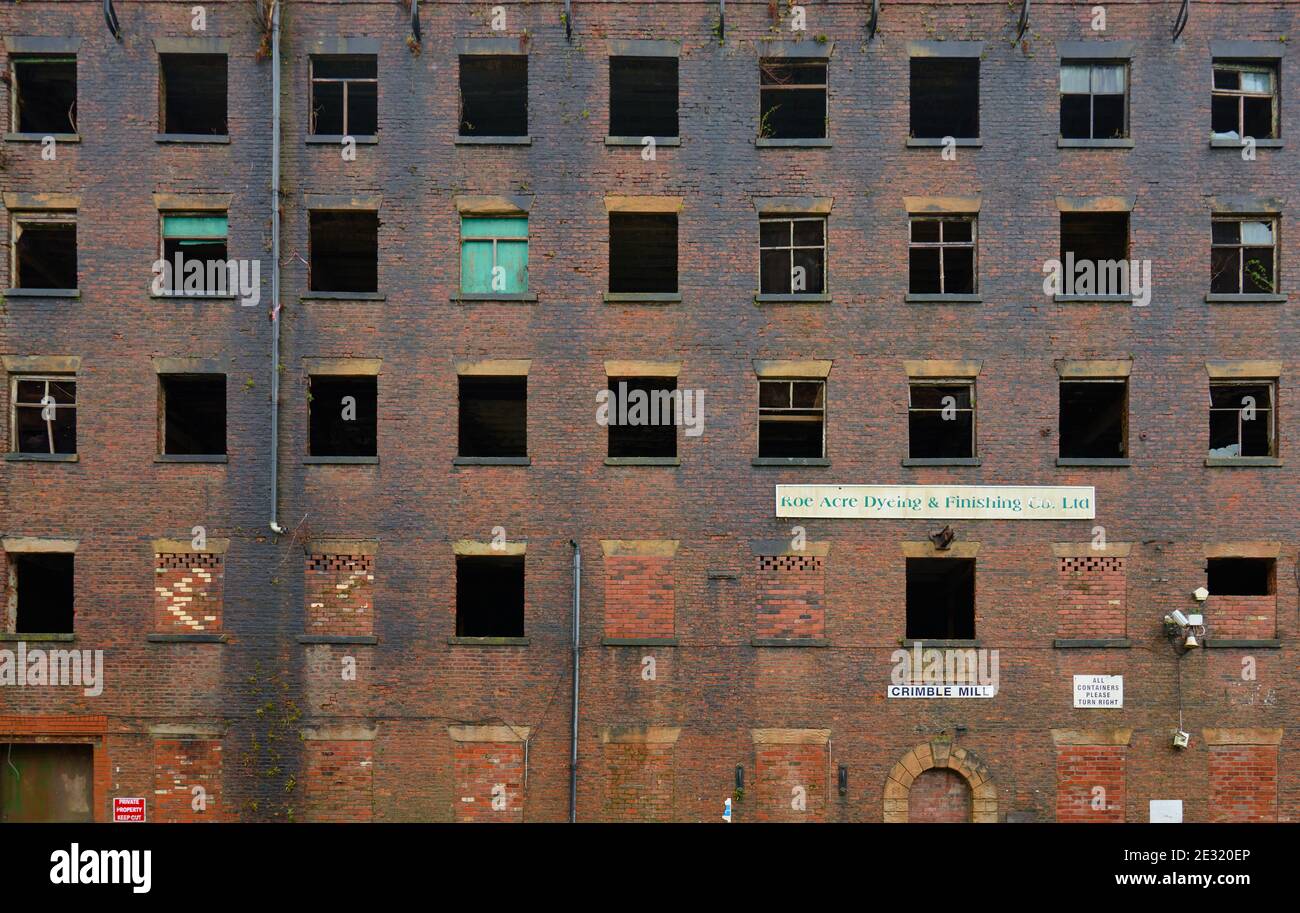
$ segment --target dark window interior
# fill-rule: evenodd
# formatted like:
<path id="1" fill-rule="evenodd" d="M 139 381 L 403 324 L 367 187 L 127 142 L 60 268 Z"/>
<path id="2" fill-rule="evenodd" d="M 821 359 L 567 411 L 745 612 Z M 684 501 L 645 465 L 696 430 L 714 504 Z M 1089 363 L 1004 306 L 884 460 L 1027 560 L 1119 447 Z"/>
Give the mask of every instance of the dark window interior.
<path id="1" fill-rule="evenodd" d="M 162 97 L 162 134 L 227 135 L 227 59 L 225 54 L 162 54 L 160 58 L 160 93 Z"/>
<path id="2" fill-rule="evenodd" d="M 761 380 L 759 386 L 759 398 L 758 457 L 763 458 L 822 458 L 824 454 L 825 383 L 821 381 L 777 380 Z"/>
<path id="3" fill-rule="evenodd" d="M 827 62 L 820 59 L 766 59 L 760 62 L 760 137 L 782 139 L 823 138 L 827 136 Z"/>
<path id="4" fill-rule="evenodd" d="M 163 453 L 179 455 L 220 455 L 226 453 L 226 375 L 159 375 L 163 405 Z"/>
<path id="5" fill-rule="evenodd" d="M 456 635 L 463 637 L 520 637 L 524 635 L 525 574 L 525 560 L 523 556 L 456 556 Z"/>
<path id="6" fill-rule="evenodd" d="M 1207 560 L 1207 588 L 1211 595 L 1262 596 L 1275 594 L 1275 560 L 1270 558 L 1220 558 Z"/>
<path id="7" fill-rule="evenodd" d="M 971 384 L 912 384 L 910 390 L 909 429 L 909 456 L 916 459 L 969 458 L 974 456 L 974 417 Z"/>
<path id="8" fill-rule="evenodd" d="M 14 405 L 16 433 L 15 453 L 76 454 L 76 380 L 50 377 L 45 378 L 19 378 L 16 384 Z"/>
<path id="9" fill-rule="evenodd" d="M 1225 294 L 1249 294 L 1272 293 L 1276 291 L 1275 249 L 1276 239 L 1276 225 L 1273 220 L 1253 219 L 1213 219 L 1212 224 L 1212 263 L 1211 292 Z"/>
<path id="10" fill-rule="evenodd" d="M 1061 217 L 1061 240 L 1062 262 L 1066 262 L 1066 254 L 1072 251 L 1075 261 L 1090 260 L 1095 263 L 1105 260 L 1127 260 L 1129 252 L 1129 213 L 1089 212 L 1062 212 Z"/>
<path id="11" fill-rule="evenodd" d="M 1265 64 L 1246 62 L 1216 61 L 1213 73 L 1212 108 L 1212 131 L 1216 133 L 1234 133 L 1259 139 L 1276 138 L 1275 104 L 1278 73 L 1276 67 Z"/>
<path id="12" fill-rule="evenodd" d="M 373 376 L 311 376 L 310 381 L 310 456 L 377 456 L 377 378 Z"/>
<path id="13" fill-rule="evenodd" d="M 1069 139 L 1111 139 L 1127 137 L 1127 66 L 1121 62 L 1092 63 L 1074 61 L 1062 63 L 1060 107 L 1060 123 L 1061 137 Z"/>
<path id="14" fill-rule="evenodd" d="M 78 288 L 77 263 L 77 231 L 75 221 L 18 220 L 15 246 L 16 274 L 14 287 L 32 289 L 74 289 Z"/>
<path id="15" fill-rule="evenodd" d="M 1263 383 L 1216 383 L 1210 385 L 1210 432 L 1209 455 L 1215 457 L 1268 457 L 1276 455 L 1275 432 L 1275 414 L 1273 406 L 1274 385 Z"/>
<path id="16" fill-rule="evenodd" d="M 975 635 L 975 560 L 956 558 L 907 558 L 906 563 L 906 637 L 917 639 L 972 639 Z"/>
<path id="17" fill-rule="evenodd" d="M 310 287 L 312 291 L 359 293 L 377 293 L 378 234 L 379 220 L 377 212 L 372 210 L 350 210 L 346 211 L 311 211 L 310 216 Z"/>
<path id="18" fill-rule="evenodd" d="M 77 101 L 76 60 L 72 57 L 57 57 L 25 58 L 15 57 L 11 63 L 17 91 L 17 131 L 24 133 L 55 134 L 76 133 Z"/>
<path id="19" fill-rule="evenodd" d="M 1059 456 L 1063 458 L 1123 458 L 1127 456 L 1127 383 L 1122 381 L 1089 381 L 1085 382 L 1061 382 L 1060 387 L 1060 433 Z"/>
<path id="20" fill-rule="evenodd" d="M 610 213 L 610 264 L 609 271 L 610 293 L 672 293 L 678 290 L 678 266 L 677 217 L 675 213 L 616 213 Z"/>
<path id="21" fill-rule="evenodd" d="M 496 457 L 527 457 L 527 378 L 523 376 L 488 377 L 466 375 L 459 378 L 459 455 L 463 457 L 491 458 Z"/>
<path id="22" fill-rule="evenodd" d="M 610 134 L 614 136 L 651 137 L 678 137 L 678 60 L 674 57 L 610 57 Z"/>
<path id="23" fill-rule="evenodd" d="M 609 388 L 614 395 L 609 402 L 608 457 L 675 457 L 677 453 L 677 430 L 673 421 L 677 414 L 674 403 L 677 387 L 676 378 L 638 378 L 609 379 Z M 618 424 L 625 402 L 629 419 L 640 420 L 639 424 Z M 645 402 L 637 414 L 632 411 L 638 402 Z M 648 424 L 653 418 L 659 424 Z"/>
<path id="24" fill-rule="evenodd" d="M 528 91 L 528 63 L 526 55 L 462 55 L 460 59 L 460 95 L 461 101 L 460 136 L 526 136 L 528 132 L 527 119 Z"/>
<path id="25" fill-rule="evenodd" d="M 15 633 L 73 633 L 74 614 L 73 563 L 74 555 L 65 553 L 12 553 L 10 557 L 16 574 L 17 610 Z"/>
<path id="26" fill-rule="evenodd" d="M 337 136 L 369 136 L 377 134 L 377 58 L 370 55 L 315 56 L 312 60 L 312 87 L 311 131 L 314 135 Z"/>
<path id="27" fill-rule="evenodd" d="M 911 136 L 918 138 L 979 138 L 979 58 L 919 58 L 911 58 L 910 109 Z"/>

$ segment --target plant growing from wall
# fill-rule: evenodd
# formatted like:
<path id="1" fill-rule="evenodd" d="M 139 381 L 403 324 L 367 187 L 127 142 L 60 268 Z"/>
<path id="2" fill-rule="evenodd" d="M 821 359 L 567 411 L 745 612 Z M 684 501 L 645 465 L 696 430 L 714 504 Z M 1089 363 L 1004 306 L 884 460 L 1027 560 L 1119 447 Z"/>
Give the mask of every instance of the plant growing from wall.
<path id="1" fill-rule="evenodd" d="M 253 793 L 243 804 L 245 816 L 256 820 L 292 822 L 296 819 L 294 799 L 298 778 L 285 766 L 292 762 L 300 736 L 295 733 L 303 713 L 291 696 L 289 685 L 281 670 L 266 671 L 259 659 L 245 680 L 244 695 L 248 705 L 253 708 L 247 749 L 240 758 L 246 783 L 254 784 Z"/>

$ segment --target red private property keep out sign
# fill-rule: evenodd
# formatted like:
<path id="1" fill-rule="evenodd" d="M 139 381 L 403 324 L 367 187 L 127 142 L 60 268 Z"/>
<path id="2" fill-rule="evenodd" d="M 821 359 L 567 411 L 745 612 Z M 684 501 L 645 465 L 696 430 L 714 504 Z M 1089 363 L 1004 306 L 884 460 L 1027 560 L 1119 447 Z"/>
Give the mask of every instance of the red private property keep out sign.
<path id="1" fill-rule="evenodd" d="M 144 798 L 115 798 L 113 800 L 113 822 L 118 823 L 143 823 L 146 819 L 145 815 L 146 803 Z"/>

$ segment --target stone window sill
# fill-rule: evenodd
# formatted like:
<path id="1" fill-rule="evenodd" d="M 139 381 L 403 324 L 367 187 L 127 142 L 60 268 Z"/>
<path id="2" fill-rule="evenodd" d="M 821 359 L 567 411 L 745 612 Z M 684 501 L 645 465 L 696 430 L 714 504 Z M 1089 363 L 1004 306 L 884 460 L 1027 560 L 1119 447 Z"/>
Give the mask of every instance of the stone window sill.
<path id="1" fill-rule="evenodd" d="M 5 297 L 55 298 L 65 298 L 80 299 L 80 289 L 50 289 L 28 288 L 9 288 L 4 293 Z"/>
<path id="2" fill-rule="evenodd" d="M 1245 147 L 1239 139 L 1219 139 L 1211 138 L 1209 144 L 1211 148 L 1223 148 L 1239 150 Z M 1278 149 L 1284 147 L 1284 141 L 1279 138 L 1263 138 L 1254 140 L 1256 148 Z"/>
<path id="3" fill-rule="evenodd" d="M 759 293 L 754 296 L 754 303 L 759 304 L 825 304 L 833 302 L 829 293 L 814 294 L 799 294 Z"/>
<path id="4" fill-rule="evenodd" d="M 1130 149 L 1135 148 L 1135 141 L 1131 138 L 1058 138 L 1057 144 L 1058 148 L 1114 149 L 1112 148 Z"/>
<path id="5" fill-rule="evenodd" d="M 229 635 L 222 633 L 196 633 L 184 634 L 178 633 L 176 634 L 150 634 L 146 635 L 147 642 L 154 643 L 226 643 Z"/>
<path id="6" fill-rule="evenodd" d="M 1108 649 L 1131 648 L 1131 640 L 1127 638 L 1096 638 L 1092 639 L 1055 639 L 1052 646 L 1057 649 Z"/>
<path id="7" fill-rule="evenodd" d="M 518 136 L 464 136 L 458 135 L 455 140 L 455 145 L 498 145 L 523 146 L 532 144 L 532 139 L 530 135 Z"/>
<path id="8" fill-rule="evenodd" d="M 982 303 L 982 296 L 978 294 L 934 294 L 906 293 L 905 298 L 905 303 L 944 304 L 975 304 Z"/>
<path id="9" fill-rule="evenodd" d="M 303 459 L 303 465 L 376 465 L 380 462 L 378 456 L 308 456 Z"/>
<path id="10" fill-rule="evenodd" d="M 1205 302 L 1216 304 L 1285 304 L 1289 297 L 1284 294 L 1258 293 L 1234 294 L 1210 293 L 1205 296 Z"/>
<path id="11" fill-rule="evenodd" d="M 755 647 L 782 648 L 798 647 L 819 648 L 829 647 L 829 640 L 822 638 L 767 638 L 753 637 L 750 644 Z"/>
<path id="12" fill-rule="evenodd" d="M 476 637 L 454 636 L 447 639 L 448 644 L 462 646 L 482 646 L 486 647 L 503 646 L 528 646 L 530 642 L 530 637 Z"/>
<path id="13" fill-rule="evenodd" d="M 678 645 L 678 638 L 622 638 L 602 637 L 602 645 L 615 647 L 634 646 L 657 647 L 674 647 Z"/>
<path id="14" fill-rule="evenodd" d="M 909 649 L 918 645 L 923 649 L 928 648 L 942 649 L 947 648 L 978 648 L 982 645 L 980 639 L 928 639 L 904 638 L 899 641 L 900 645 Z"/>
<path id="15" fill-rule="evenodd" d="M 3 139 L 8 142 L 43 142 L 46 137 L 52 137 L 56 143 L 79 143 L 81 139 L 78 133 L 52 133 L 8 132 L 3 135 Z"/>
<path id="16" fill-rule="evenodd" d="M 522 457 L 470 457 L 458 456 L 453 459 L 453 466 L 531 466 L 531 458 L 526 456 Z"/>
<path id="17" fill-rule="evenodd" d="M 638 466 L 661 467 L 677 467 L 681 465 L 680 457 L 605 457 L 604 466 Z"/>
<path id="18" fill-rule="evenodd" d="M 299 634 L 296 639 L 300 644 L 317 645 L 375 645 L 379 642 L 377 636 L 355 635 L 317 635 Z"/>
<path id="19" fill-rule="evenodd" d="M 79 461 L 79 454 L 20 453 L 7 453 L 5 457 L 6 461 L 15 462 L 54 462 L 67 463 Z"/>
<path id="20" fill-rule="evenodd" d="M 461 293 L 450 296 L 450 300 L 455 303 L 474 302 L 530 303 L 537 303 L 538 297 L 536 293 L 525 292 L 516 294 L 502 293 Z"/>
<path id="21" fill-rule="evenodd" d="M 751 465 L 755 467 L 830 467 L 831 461 L 827 458 L 815 458 L 793 457 L 782 458 L 772 457 L 756 457 L 751 460 Z"/>
<path id="22" fill-rule="evenodd" d="M 1132 460 L 1128 458 L 1073 458 L 1058 457 L 1055 464 L 1060 467 L 1123 468 L 1132 466 Z"/>
<path id="23" fill-rule="evenodd" d="M 42 633 L 26 632 L 22 633 L 10 632 L 0 632 L 0 642 L 16 642 L 20 641 L 35 642 L 74 642 L 76 638 L 75 633 Z"/>
<path id="24" fill-rule="evenodd" d="M 1282 644 L 1280 638 L 1268 639 L 1250 639 L 1208 638 L 1203 643 L 1203 647 L 1226 649 L 1236 648 L 1249 649 L 1272 649 L 1281 648 Z"/>
<path id="25" fill-rule="evenodd" d="M 151 293 L 150 298 L 157 300 L 163 299 L 208 300 L 236 300 L 241 296 L 234 294 L 201 291 L 189 292 L 180 291 L 171 293 Z"/>
<path id="26" fill-rule="evenodd" d="M 1104 304 L 1113 303 L 1132 304 L 1135 299 L 1133 295 L 1107 295 L 1095 294 L 1091 295 L 1067 294 L 1053 294 L 1053 300 L 1057 303 L 1091 303 Z"/>
<path id="27" fill-rule="evenodd" d="M 833 145 L 829 138 L 783 138 L 761 137 L 755 140 L 755 147 L 760 148 L 829 148 Z"/>
<path id="28" fill-rule="evenodd" d="M 934 148 L 946 146 L 945 138 L 925 137 L 909 137 L 906 144 L 910 148 Z M 954 145 L 959 148 L 983 148 L 983 141 L 981 137 L 971 138 L 961 138 L 953 137 Z"/>
<path id="29" fill-rule="evenodd" d="M 1246 467 L 1279 467 L 1284 464 L 1280 458 L 1272 457 L 1207 457 L 1204 462 L 1207 467 L 1241 468 Z"/>
<path id="30" fill-rule="evenodd" d="M 621 293 L 607 292 L 602 296 L 605 303 L 618 304 L 642 303 L 647 304 L 663 304 L 680 303 L 682 299 L 680 292 L 662 293 L 620 292 Z"/>
<path id="31" fill-rule="evenodd" d="M 960 466 L 977 467 L 982 465 L 982 458 L 974 457 L 970 458 L 903 458 L 900 464 L 905 467 L 955 467 Z"/>
<path id="32" fill-rule="evenodd" d="M 330 135 L 318 134 L 305 137 L 305 143 L 309 145 L 332 145 L 337 146 L 341 145 L 345 137 L 344 135 Z M 375 145 L 379 142 L 377 135 L 353 135 L 349 137 L 358 145 Z"/>
<path id="33" fill-rule="evenodd" d="M 189 144 L 201 144 L 214 145 L 227 144 L 231 142 L 229 135 L 187 134 L 175 134 L 159 133 L 154 136 L 156 143 Z"/>
<path id="34" fill-rule="evenodd" d="M 311 301 L 315 300 L 330 301 L 386 301 L 386 295 L 376 292 L 344 292 L 310 291 L 300 296 L 300 301 Z"/>
<path id="35" fill-rule="evenodd" d="M 611 147 L 620 146 L 643 146 L 644 137 L 630 136 L 617 136 L 609 135 L 605 137 L 604 144 Z M 656 147 L 680 147 L 680 137 L 653 136 L 652 139 Z"/>

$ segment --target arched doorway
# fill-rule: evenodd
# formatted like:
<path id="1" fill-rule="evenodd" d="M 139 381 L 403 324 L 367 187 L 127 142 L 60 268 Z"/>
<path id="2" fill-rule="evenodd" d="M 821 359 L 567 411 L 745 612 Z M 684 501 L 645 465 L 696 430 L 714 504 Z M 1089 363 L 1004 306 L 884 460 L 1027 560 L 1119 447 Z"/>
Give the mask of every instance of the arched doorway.
<path id="1" fill-rule="evenodd" d="M 908 821 L 912 823 L 968 823 L 971 817 L 971 789 L 962 776 L 947 768 L 932 768 L 923 772 L 914 780 L 908 796 Z"/>
<path id="2" fill-rule="evenodd" d="M 968 749 L 954 747 L 948 739 L 934 739 L 907 752 L 891 770 L 885 783 L 884 802 L 884 822 L 889 823 L 905 823 L 911 821 L 969 821 L 977 823 L 993 823 L 998 821 L 997 790 L 987 766 Z"/>

